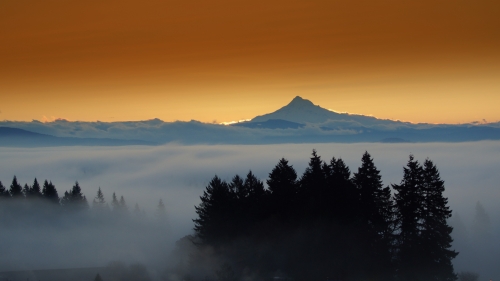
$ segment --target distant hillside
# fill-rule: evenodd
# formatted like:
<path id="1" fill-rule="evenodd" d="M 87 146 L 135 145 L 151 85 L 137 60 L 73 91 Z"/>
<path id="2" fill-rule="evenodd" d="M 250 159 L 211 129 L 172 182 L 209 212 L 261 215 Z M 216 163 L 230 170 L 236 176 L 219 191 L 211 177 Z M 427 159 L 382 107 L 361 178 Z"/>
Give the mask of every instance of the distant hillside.
<path id="1" fill-rule="evenodd" d="M 17 128 L 4 127 L 0 127 L 0 146 L 15 147 L 33 147 L 56 146 L 112 146 L 135 145 L 150 145 L 154 144 L 153 142 L 140 140 L 112 139 L 110 138 L 93 138 L 59 137 L 43 134 L 33 132 Z"/>
<path id="2" fill-rule="evenodd" d="M 374 142 L 396 143 L 401 142 L 459 142 L 489 140 L 500 140 L 500 123 L 440 124 L 420 124 L 380 119 L 374 117 L 334 112 L 314 104 L 310 101 L 297 96 L 287 105 L 271 113 L 258 116 L 247 122 L 242 122 L 227 126 L 196 121 L 182 122 L 184 121 L 167 122 L 157 119 L 138 121 L 110 122 L 89 122 L 58 120 L 51 122 L 34 121 L 30 122 L 0 121 L 0 146 L 24 147 L 47 146 L 109 146 L 132 145 L 154 145 L 170 143 L 190 144 L 277 144 L 281 143 Z"/>

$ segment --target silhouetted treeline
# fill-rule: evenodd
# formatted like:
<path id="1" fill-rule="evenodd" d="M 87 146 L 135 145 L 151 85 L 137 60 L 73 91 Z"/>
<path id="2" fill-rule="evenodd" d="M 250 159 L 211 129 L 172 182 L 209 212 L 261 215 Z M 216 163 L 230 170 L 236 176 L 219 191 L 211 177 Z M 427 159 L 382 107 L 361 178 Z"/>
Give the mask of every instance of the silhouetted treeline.
<path id="1" fill-rule="evenodd" d="M 129 217 L 130 213 L 137 218 L 142 218 L 146 215 L 144 209 L 140 209 L 137 202 L 132 212 L 130 212 L 123 196 L 121 196 L 119 200 L 114 192 L 112 196 L 111 207 L 106 201 L 100 187 L 99 188 L 96 196 L 92 202 L 92 207 L 90 206 L 86 197 L 83 193 L 79 184 L 77 181 L 67 192 L 66 190 L 61 198 L 58 191 L 52 181 L 45 180 L 41 187 L 36 177 L 31 185 L 25 184 L 22 187 L 15 175 L 10 186 L 4 186 L 0 180 L 0 210 L 3 215 L 0 219 L 7 217 L 14 219 L 31 216 L 36 217 L 41 212 L 47 212 L 63 214 L 81 214 L 87 211 L 92 210 L 102 216 L 112 215 L 125 218 Z M 155 215 L 165 217 L 165 207 L 161 198 Z"/>
<path id="2" fill-rule="evenodd" d="M 458 253 L 450 249 L 452 228 L 446 223 L 451 214 L 447 199 L 443 197 L 444 184 L 435 165 L 428 158 L 422 165 L 410 155 L 401 183 L 384 187 L 379 171 L 368 153 L 363 153 L 361 166 L 353 174 L 342 159 L 333 158 L 325 163 L 314 150 L 308 166 L 300 178 L 286 159 L 281 159 L 269 174 L 266 187 L 251 171 L 243 178 L 237 175 L 228 183 L 216 176 L 211 180 L 203 194 L 200 205 L 196 206 L 195 233 L 193 240 L 201 249 L 211 249 L 210 253 L 223 262 L 225 270 L 238 273 L 229 276 L 238 276 L 249 274 L 263 278 L 291 278 L 298 280 L 402 280 L 408 281 L 457 280 L 451 261 Z M 194 264 L 203 262 L 205 251 L 199 251 L 198 255 L 190 258 Z"/>

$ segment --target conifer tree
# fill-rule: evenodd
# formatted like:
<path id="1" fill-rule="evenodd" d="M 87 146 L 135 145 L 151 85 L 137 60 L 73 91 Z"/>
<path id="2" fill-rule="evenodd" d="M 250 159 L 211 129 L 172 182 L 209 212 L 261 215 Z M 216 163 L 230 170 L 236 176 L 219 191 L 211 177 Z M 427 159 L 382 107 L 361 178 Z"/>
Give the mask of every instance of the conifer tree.
<path id="1" fill-rule="evenodd" d="M 98 211 L 104 211 L 108 209 L 108 206 L 106 202 L 103 194 L 100 187 L 99 186 L 96 197 L 93 199 L 92 208 Z"/>
<path id="2" fill-rule="evenodd" d="M 229 183 L 228 187 L 230 191 L 234 198 L 238 199 L 242 199 L 248 197 L 249 195 L 249 191 L 245 188 L 248 187 L 244 185 L 244 181 L 239 175 L 235 175 L 232 179 L 231 183 Z"/>
<path id="3" fill-rule="evenodd" d="M 360 214 L 363 221 L 367 225 L 366 233 L 369 244 L 369 249 L 367 249 L 367 253 L 372 260 L 369 263 L 375 276 L 374 277 L 385 279 L 392 276 L 391 264 L 392 238 L 394 222 L 393 219 L 394 212 L 391 197 L 391 192 L 389 187 L 383 187 L 380 171 L 375 166 L 373 160 L 366 151 L 362 157 L 362 165 L 358 168 L 358 172 L 354 174 L 353 181 L 359 193 L 359 202 Z"/>
<path id="4" fill-rule="evenodd" d="M 119 212 L 120 210 L 120 204 L 115 193 L 116 192 L 113 192 L 112 199 L 112 203 L 111 203 L 113 210 L 114 211 Z"/>
<path id="5" fill-rule="evenodd" d="M 119 207 L 122 212 L 128 212 L 128 208 L 126 204 L 125 200 L 123 196 L 121 196 L 120 199 L 119 203 Z"/>
<path id="6" fill-rule="evenodd" d="M 217 175 L 210 182 L 203 193 L 203 196 L 200 197 L 201 203 L 197 206 L 195 208 L 198 218 L 193 220 L 195 224 L 194 229 L 197 237 L 205 244 L 217 245 L 231 237 L 227 222 L 230 217 L 232 209 L 231 195 L 229 189 L 228 184 L 220 179 Z"/>
<path id="7" fill-rule="evenodd" d="M 23 197 L 23 193 L 22 186 L 18 183 L 17 178 L 18 177 L 14 176 L 9 192 L 12 198 L 21 198 Z"/>
<path id="8" fill-rule="evenodd" d="M 69 209 L 77 211 L 80 211 L 88 209 L 88 203 L 85 196 L 83 194 L 79 185 L 78 181 L 77 181 L 70 191 L 66 191 L 64 196 L 62 200 L 63 206 L 67 207 Z"/>
<path id="9" fill-rule="evenodd" d="M 94 281 L 103 281 L 103 280 L 100 275 L 101 274 L 97 274 L 95 278 L 94 277 Z"/>
<path id="10" fill-rule="evenodd" d="M 160 221 L 164 221 L 166 218 L 166 209 L 164 204 L 162 200 L 163 199 L 160 199 L 158 204 L 156 212 L 156 216 Z"/>
<path id="11" fill-rule="evenodd" d="M 244 183 L 244 187 L 248 192 L 248 197 L 241 201 L 242 208 L 244 208 L 243 212 L 242 212 L 244 220 L 248 227 L 252 227 L 251 224 L 263 218 L 267 210 L 266 201 L 266 191 L 264 187 L 263 182 L 256 177 L 250 170 L 245 179 Z"/>
<path id="12" fill-rule="evenodd" d="M 0 182 L 0 201 L 2 198 L 6 198 L 10 197 L 10 195 L 8 191 L 7 189 L 6 191 L 5 185 L 4 187 L 1 181 Z"/>
<path id="13" fill-rule="evenodd" d="M 136 218 L 140 218 L 142 213 L 141 212 L 140 208 L 139 207 L 138 203 L 136 203 L 134 207 L 134 212 L 133 210 L 134 215 Z"/>
<path id="14" fill-rule="evenodd" d="M 302 204 L 300 204 L 305 209 L 302 213 L 307 217 L 318 218 L 321 212 L 325 207 L 324 201 L 326 186 L 326 177 L 323 170 L 321 157 L 317 155 L 316 149 L 312 151 L 312 156 L 310 159 L 309 164 L 299 182 L 298 195 Z"/>
<path id="15" fill-rule="evenodd" d="M 54 203 L 55 204 L 59 204 L 60 202 L 60 198 L 59 198 L 57 190 L 52 182 L 47 182 L 49 181 L 45 180 L 43 186 L 42 192 L 42 196 L 50 202 Z"/>
<path id="16" fill-rule="evenodd" d="M 36 178 L 35 177 L 33 184 L 30 189 L 30 196 L 34 198 L 41 198 L 42 196 L 42 194 L 40 186 Z"/>
<path id="17" fill-rule="evenodd" d="M 356 221 L 359 215 L 359 195 L 357 190 L 351 179 L 351 174 L 350 170 L 341 158 L 332 157 L 332 158 L 328 166 L 325 162 L 323 169 L 326 179 L 326 188 L 324 197 L 326 201 L 328 215 L 329 219 L 333 219 L 337 222 L 344 224 L 349 224 Z"/>
<path id="18" fill-rule="evenodd" d="M 365 152 L 362 158 L 362 165 L 358 168 L 358 172 L 354 174 L 353 181 L 357 188 L 360 195 L 360 204 L 361 214 L 363 218 L 381 239 L 389 239 L 393 230 L 393 203 L 391 199 L 391 192 L 389 187 L 383 187 L 380 171 L 375 166 L 373 160 L 368 152 Z"/>
<path id="19" fill-rule="evenodd" d="M 399 185 L 392 185 L 396 192 L 395 196 L 395 204 L 396 212 L 395 221 L 397 226 L 396 239 L 397 254 L 396 256 L 398 280 L 425 280 L 424 269 L 426 259 L 422 245 L 421 230 L 423 226 L 424 212 L 424 188 L 423 169 L 416 159 L 411 154 L 407 165 L 404 169 L 403 179 Z"/>
<path id="20" fill-rule="evenodd" d="M 31 196 L 30 192 L 31 194 L 31 190 L 27 183 L 26 182 L 23 188 L 23 191 L 22 191 L 25 198 L 27 198 L 31 197 L 30 194 Z"/>
<path id="21" fill-rule="evenodd" d="M 458 253 L 450 249 L 453 241 L 451 235 L 453 228 L 447 224 L 447 220 L 452 216 L 452 212 L 449 208 L 448 203 L 448 199 L 442 195 L 445 189 L 443 180 L 441 180 L 439 172 L 433 162 L 426 158 L 423 169 L 424 208 L 423 225 L 421 234 L 423 243 L 422 247 L 426 256 L 427 265 L 424 270 L 425 270 L 427 280 L 452 281 L 458 279 L 453 270 L 452 259 L 456 257 Z"/>
<path id="22" fill-rule="evenodd" d="M 283 219 L 288 220 L 293 216 L 294 208 L 293 204 L 296 199 L 298 185 L 297 182 L 297 174 L 292 165 L 289 165 L 286 159 L 282 158 L 270 173 L 267 182 L 270 194 L 271 205 L 275 213 L 278 213 Z"/>

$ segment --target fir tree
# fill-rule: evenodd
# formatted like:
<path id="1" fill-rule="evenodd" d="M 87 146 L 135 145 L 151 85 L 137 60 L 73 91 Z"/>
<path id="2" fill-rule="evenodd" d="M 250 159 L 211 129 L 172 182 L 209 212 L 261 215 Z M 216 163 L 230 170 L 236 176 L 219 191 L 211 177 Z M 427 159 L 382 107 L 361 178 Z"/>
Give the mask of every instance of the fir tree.
<path id="1" fill-rule="evenodd" d="M 372 268 L 372 274 L 379 278 L 385 279 L 392 276 L 391 269 L 391 259 L 393 224 L 394 226 L 393 216 L 394 212 L 391 197 L 391 192 L 389 187 L 383 187 L 380 171 L 375 166 L 373 160 L 366 151 L 362 157 L 362 165 L 358 168 L 358 172 L 354 174 L 353 181 L 359 193 L 359 198 L 360 214 L 363 221 L 367 226 L 366 234 L 369 242 L 368 254 L 372 260 L 369 263 Z"/>
<path id="2" fill-rule="evenodd" d="M 27 183 L 26 183 L 23 188 L 23 191 L 22 191 L 24 195 L 25 198 L 30 199 L 31 199 L 31 189 L 28 185 Z"/>
<path id="3" fill-rule="evenodd" d="M 231 202 L 231 195 L 229 189 L 228 184 L 220 179 L 219 177 L 215 176 L 210 182 L 203 193 L 203 196 L 200 197 L 201 201 L 200 205 L 194 207 L 199 218 L 193 220 L 195 224 L 194 229 L 197 237 L 205 244 L 217 245 L 223 242 L 226 242 L 230 237 L 228 229 L 231 226 L 227 224 L 228 219 L 230 219 L 232 209 Z"/>
<path id="4" fill-rule="evenodd" d="M 1 181 L 0 182 L 0 201 L 2 198 L 6 198 L 10 197 L 10 195 L 8 191 L 7 189 L 6 191 L 5 185 L 4 187 Z"/>
<path id="5" fill-rule="evenodd" d="M 315 218 L 319 218 L 322 211 L 326 207 L 325 205 L 326 177 L 324 173 L 321 157 L 317 155 L 316 150 L 313 150 L 312 155 L 310 159 L 309 164 L 299 182 L 298 195 L 301 202 L 299 205 L 306 209 L 302 212 L 306 217 Z"/>
<path id="6" fill-rule="evenodd" d="M 111 203 L 113 210 L 113 211 L 118 212 L 120 211 L 120 204 L 115 193 L 116 192 L 113 192 L 112 199 L 112 203 Z"/>
<path id="7" fill-rule="evenodd" d="M 297 182 L 297 174 L 292 165 L 289 165 L 286 159 L 282 158 L 270 173 L 267 183 L 270 193 L 270 203 L 274 213 L 278 213 L 281 218 L 285 220 L 290 220 L 294 215 L 295 208 L 294 203 L 296 199 L 298 185 Z"/>
<path id="8" fill-rule="evenodd" d="M 88 203 L 85 196 L 83 194 L 79 185 L 78 181 L 77 181 L 70 191 L 66 191 L 64 196 L 61 201 L 62 201 L 63 206 L 71 210 L 80 211 L 88 209 Z"/>
<path id="9" fill-rule="evenodd" d="M 453 228 L 447 224 L 447 220 L 452 216 L 452 212 L 448 206 L 448 200 L 442 195 L 445 189 L 443 180 L 441 180 L 439 172 L 433 162 L 428 159 L 424 163 L 423 171 L 424 206 L 425 212 L 423 218 L 423 227 L 421 233 L 423 243 L 422 247 L 426 256 L 427 265 L 424 270 L 427 275 L 425 280 L 446 281 L 452 281 L 458 279 L 453 270 L 452 259 L 456 257 L 458 253 L 450 249 L 453 241 L 451 235 Z"/>
<path id="10" fill-rule="evenodd" d="M 42 192 L 42 196 L 50 202 L 51 202 L 55 204 L 59 204 L 61 202 L 60 201 L 57 190 L 52 182 L 47 182 L 49 181 L 45 180 L 43 186 Z"/>
<path id="11" fill-rule="evenodd" d="M 95 278 L 94 277 L 94 281 L 103 281 L 103 280 L 100 275 L 101 274 L 97 274 Z"/>
<path id="12" fill-rule="evenodd" d="M 164 204 L 162 200 L 163 199 L 160 199 L 158 204 L 156 212 L 156 216 L 160 221 L 164 221 L 166 218 L 166 209 Z"/>
<path id="13" fill-rule="evenodd" d="M 128 208 L 126 204 L 125 200 L 123 196 L 121 196 L 120 199 L 119 203 L 119 207 L 121 211 L 126 213 L 127 211 L 128 213 Z"/>
<path id="14" fill-rule="evenodd" d="M 23 197 L 23 193 L 22 186 L 18 183 L 17 178 L 18 177 L 14 176 L 12 183 L 10 186 L 10 188 L 9 192 L 12 198 L 21 198 Z"/>
<path id="15" fill-rule="evenodd" d="M 396 220 L 398 230 L 396 234 L 396 238 L 397 254 L 396 259 L 398 271 L 397 274 L 398 280 L 418 281 L 425 280 L 424 269 L 426 265 L 424 251 L 422 247 L 422 238 L 420 232 L 423 226 L 424 212 L 424 187 L 423 170 L 420 164 L 414 158 L 411 154 L 407 165 L 404 169 L 403 181 L 398 185 L 393 185 L 394 190 L 398 193 L 395 194 Z"/>
<path id="16" fill-rule="evenodd" d="M 359 216 L 359 194 L 350 178 L 351 174 L 350 170 L 341 158 L 332 157 L 329 165 L 324 164 L 323 169 L 326 179 L 326 187 L 324 199 L 327 207 L 327 216 L 342 224 L 350 224 L 356 221 Z"/>
<path id="17" fill-rule="evenodd" d="M 103 194 L 100 187 L 99 186 L 96 197 L 93 199 L 92 208 L 98 211 L 104 211 L 108 209 L 108 206 L 106 202 Z"/>
<path id="18" fill-rule="evenodd" d="M 42 196 L 42 194 L 40 186 L 36 178 L 35 178 L 32 186 L 31 187 L 30 192 L 30 196 L 34 198 L 41 198 Z"/>

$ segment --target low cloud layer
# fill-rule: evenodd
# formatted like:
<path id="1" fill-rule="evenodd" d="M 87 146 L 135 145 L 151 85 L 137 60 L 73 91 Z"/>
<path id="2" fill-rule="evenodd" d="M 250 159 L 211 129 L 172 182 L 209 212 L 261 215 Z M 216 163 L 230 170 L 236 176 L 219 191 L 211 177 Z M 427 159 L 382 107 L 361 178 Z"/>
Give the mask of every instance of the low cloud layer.
<path id="1" fill-rule="evenodd" d="M 250 170 L 264 182 L 268 174 L 281 157 L 287 158 L 300 175 L 306 168 L 312 149 L 316 149 L 323 160 L 329 161 L 332 156 L 341 157 L 354 173 L 360 164 L 361 155 L 367 150 L 373 157 L 376 165 L 380 170 L 385 185 L 400 182 L 410 153 L 422 163 L 428 156 L 437 166 L 446 185 L 445 193 L 456 216 L 450 221 L 456 228 L 456 249 L 461 253 L 455 262 L 457 270 L 477 271 L 485 278 L 500 278 L 500 272 L 486 261 L 499 259 L 499 242 L 490 239 L 491 244 L 479 246 L 475 244 L 474 227 L 477 220 L 476 206 L 479 201 L 489 218 L 489 237 L 497 237 L 500 233 L 500 207 L 497 203 L 500 199 L 500 158 L 500 142 L 475 142 L 471 143 L 382 144 L 372 143 L 342 144 L 311 144 L 224 146 L 193 146 L 171 145 L 150 147 L 142 146 L 114 147 L 4 148 L 0 148 L 0 179 L 7 187 L 15 174 L 21 183 L 31 184 L 36 176 L 40 182 L 46 179 L 52 180 L 61 195 L 77 181 L 90 202 L 95 197 L 98 187 L 102 188 L 106 201 L 111 201 L 112 192 L 124 197 L 130 209 L 136 203 L 151 216 L 161 197 L 166 204 L 169 228 L 164 235 L 154 237 L 161 239 L 165 254 L 171 250 L 175 241 L 192 232 L 193 225 L 191 219 L 195 218 L 194 206 L 200 203 L 199 198 L 208 182 L 215 174 L 228 181 L 236 174 L 244 175 Z M 46 268 L 69 267 L 71 262 L 65 255 L 63 244 L 59 245 L 55 254 L 60 257 L 51 261 L 49 252 L 41 249 L 31 252 L 27 250 L 19 251 L 30 255 L 16 255 L 16 244 L 21 249 L 27 245 L 22 241 L 36 241 L 43 233 L 24 233 L 20 235 L 4 228 L 0 234 L 0 248 L 12 252 L 0 258 L 0 264 L 18 264 L 22 261 L 24 268 Z M 82 253 L 78 263 L 97 267 L 96 261 L 91 259 L 92 255 L 81 249 Z M 150 245 L 144 245 L 139 261 L 148 262 Z M 121 252 L 110 250 L 107 259 L 114 260 L 121 258 Z M 83 228 L 74 230 L 80 235 L 93 236 L 93 231 Z M 55 237 L 53 243 L 67 241 L 69 233 L 63 233 L 64 237 Z M 477 252 L 488 247 L 489 251 Z"/>

